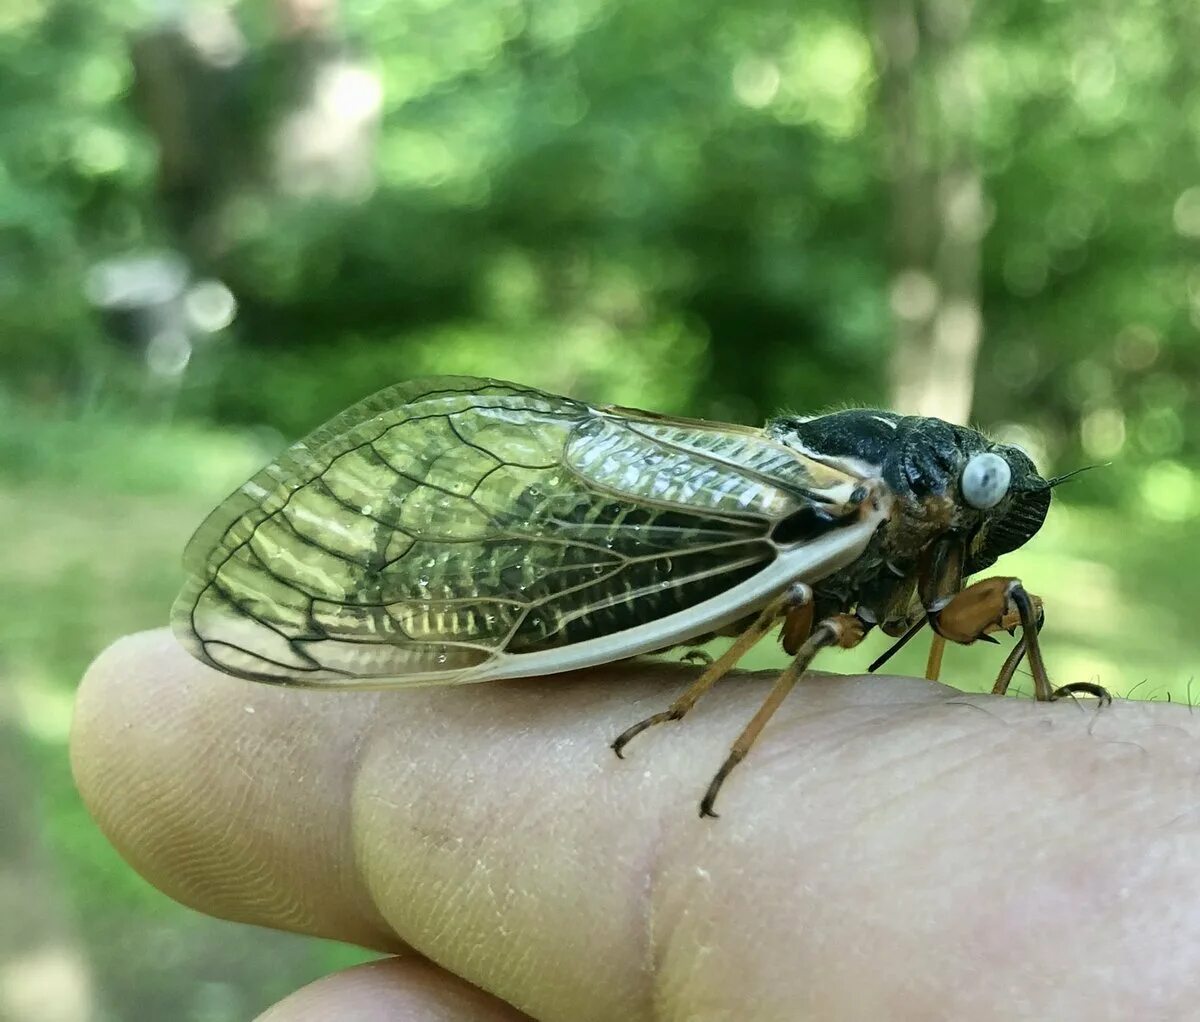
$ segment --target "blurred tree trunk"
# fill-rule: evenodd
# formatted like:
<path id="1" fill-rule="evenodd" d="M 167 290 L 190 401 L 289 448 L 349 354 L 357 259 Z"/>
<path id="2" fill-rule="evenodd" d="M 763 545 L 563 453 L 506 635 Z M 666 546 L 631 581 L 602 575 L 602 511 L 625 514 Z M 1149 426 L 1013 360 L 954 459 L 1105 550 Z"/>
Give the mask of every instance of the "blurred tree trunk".
<path id="1" fill-rule="evenodd" d="M 977 353 L 982 336 L 980 289 L 980 249 L 987 222 L 981 172 L 975 159 L 973 132 L 977 104 L 964 54 L 973 0 L 872 0 L 873 35 L 880 72 L 879 103 L 886 145 L 891 194 L 891 270 L 889 294 L 896 334 L 890 368 L 891 400 L 895 409 L 965 422 L 971 410 Z"/>
<path id="2" fill-rule="evenodd" d="M 338 0 L 274 0 L 275 29 L 271 43 L 251 47 L 237 21 L 237 9 L 229 2 L 171 8 L 155 27 L 136 38 L 131 47 L 139 109 L 159 146 L 159 189 L 180 247 L 200 265 L 216 264 L 237 238 L 238 202 L 278 190 L 294 195 L 354 199 L 370 189 L 380 87 L 376 75 L 356 60 L 338 28 Z"/>

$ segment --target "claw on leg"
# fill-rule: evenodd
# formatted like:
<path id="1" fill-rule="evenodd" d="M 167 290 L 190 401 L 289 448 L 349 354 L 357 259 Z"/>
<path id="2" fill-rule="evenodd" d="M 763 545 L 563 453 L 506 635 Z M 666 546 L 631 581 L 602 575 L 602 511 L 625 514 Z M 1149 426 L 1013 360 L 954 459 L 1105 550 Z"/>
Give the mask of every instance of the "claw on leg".
<path id="1" fill-rule="evenodd" d="M 1100 685 L 1089 682 L 1077 682 L 1067 684 L 1054 689 L 1051 697 L 1054 701 L 1063 698 L 1071 698 L 1077 693 L 1090 695 L 1098 699 L 1101 705 L 1111 705 L 1112 698 L 1109 692 Z"/>

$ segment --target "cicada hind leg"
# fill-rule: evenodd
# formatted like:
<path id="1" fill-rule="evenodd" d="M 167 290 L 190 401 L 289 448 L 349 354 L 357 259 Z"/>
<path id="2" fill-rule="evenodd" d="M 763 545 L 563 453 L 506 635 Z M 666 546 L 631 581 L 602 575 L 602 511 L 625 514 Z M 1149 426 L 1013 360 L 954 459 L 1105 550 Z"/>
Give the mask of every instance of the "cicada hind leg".
<path id="1" fill-rule="evenodd" d="M 1005 695 L 1021 660 L 1028 657 L 1037 701 L 1051 701 L 1079 693 L 1092 695 L 1104 702 L 1112 702 L 1109 693 L 1099 685 L 1083 682 L 1054 687 L 1049 681 L 1038 637 L 1044 622 L 1044 612 L 1041 600 L 1026 590 L 1019 579 L 1010 577 L 993 577 L 975 583 L 958 592 L 944 606 L 928 615 L 937 637 L 962 644 L 991 639 L 991 633 L 1002 629 L 1012 634 L 1019 625 L 1022 631 L 1021 639 L 1010 653 L 1000 671 L 992 690 L 995 695 Z"/>
<path id="2" fill-rule="evenodd" d="M 793 619 L 802 623 L 791 626 L 793 630 L 801 626 L 805 617 L 811 627 L 813 596 L 810 587 L 797 582 L 760 612 L 750 626 L 743 631 L 720 657 L 711 661 L 693 684 L 665 710 L 654 714 L 632 725 L 614 740 L 611 746 L 618 757 L 624 758 L 624 748 L 633 738 L 655 725 L 682 719 L 705 693 L 734 668 L 744 655 L 778 624 L 781 619 L 785 621 L 785 633 Z"/>
<path id="3" fill-rule="evenodd" d="M 750 648 L 782 621 L 781 639 L 785 651 L 793 656 L 793 660 L 776 681 L 763 704 L 734 743 L 725 761 L 713 778 L 700 805 L 700 816 L 716 817 L 713 807 L 718 793 L 727 776 L 746 755 L 765 726 L 820 650 L 830 646 L 852 647 L 859 644 L 871 624 L 855 615 L 843 613 L 824 618 L 814 627 L 815 602 L 812 590 L 804 583 L 796 583 L 763 610 L 749 627 L 739 635 L 724 654 L 709 665 L 692 686 L 664 711 L 652 715 L 628 728 L 612 744 L 614 751 L 623 759 L 623 749 L 632 738 L 658 724 L 681 719 L 710 688 L 734 667 Z"/>
<path id="4" fill-rule="evenodd" d="M 811 663 L 818 652 L 827 647 L 838 646 L 849 649 L 861 642 L 870 624 L 854 614 L 842 613 L 824 619 L 814 627 L 795 651 L 794 659 L 776 681 L 763 704 L 733 744 L 725 761 L 714 776 L 700 804 L 700 817 L 718 817 L 713 808 L 717 795 L 727 776 L 745 757 L 763 729 Z M 788 638 L 785 626 L 785 649 Z"/>
<path id="5" fill-rule="evenodd" d="M 611 745 L 619 757 L 630 740 L 654 725 L 681 719 L 710 688 L 733 668 L 751 647 L 782 621 L 781 638 L 783 648 L 794 659 L 778 678 L 758 711 L 733 744 L 725 761 L 714 776 L 700 804 L 700 816 L 716 817 L 713 807 L 720 788 L 731 771 L 745 757 L 763 729 L 820 650 L 830 646 L 851 648 L 860 642 L 873 623 L 853 614 L 840 613 L 824 618 L 814 627 L 816 603 L 811 587 L 796 582 L 761 612 L 751 625 L 739 635 L 724 654 L 709 665 L 692 686 L 665 710 L 650 716 L 628 728 Z"/>

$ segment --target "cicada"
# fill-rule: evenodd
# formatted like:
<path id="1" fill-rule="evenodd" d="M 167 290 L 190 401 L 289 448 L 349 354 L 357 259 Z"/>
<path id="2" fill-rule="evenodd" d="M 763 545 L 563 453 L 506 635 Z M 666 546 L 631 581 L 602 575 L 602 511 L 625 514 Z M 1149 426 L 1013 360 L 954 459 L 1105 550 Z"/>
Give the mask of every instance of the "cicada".
<path id="1" fill-rule="evenodd" d="M 1019 626 L 1023 635 L 1001 669 L 994 691 L 1004 693 L 1022 657 L 1028 655 L 1037 699 L 1099 688 L 1087 684 L 1051 688 L 1037 642 L 1042 606 L 1015 577 L 964 582 L 1031 538 L 1043 524 L 1056 480 L 1042 478 L 1023 451 L 937 419 L 866 409 L 774 418 L 760 429 L 587 403 L 492 379 L 437 377 L 391 386 L 352 407 L 292 446 L 230 496 L 198 529 L 184 556 L 189 576 L 172 612 L 174 630 L 186 648 L 206 664 L 245 679 L 301 686 L 380 687 L 463 683 L 559 673 L 730 635 L 734 641 L 669 708 L 631 726 L 612 743 L 619 756 L 630 739 L 653 724 L 680 719 L 761 638 L 778 628 L 791 662 L 730 751 L 701 801 L 701 815 L 712 815 L 717 791 L 819 650 L 854 646 L 873 628 L 904 641 L 927 623 L 940 639 L 967 644 Z"/>

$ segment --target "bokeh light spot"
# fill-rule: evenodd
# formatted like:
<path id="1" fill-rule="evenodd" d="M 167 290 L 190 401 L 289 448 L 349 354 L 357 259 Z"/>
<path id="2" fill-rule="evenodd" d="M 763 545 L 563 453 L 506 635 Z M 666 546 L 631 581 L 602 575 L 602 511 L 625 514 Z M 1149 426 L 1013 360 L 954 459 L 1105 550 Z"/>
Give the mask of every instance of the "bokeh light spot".
<path id="1" fill-rule="evenodd" d="M 1165 522 L 1182 522 L 1196 516 L 1200 511 L 1200 487 L 1194 471 L 1174 460 L 1160 460 L 1143 471 L 1138 491 L 1146 510 L 1154 517 Z"/>

